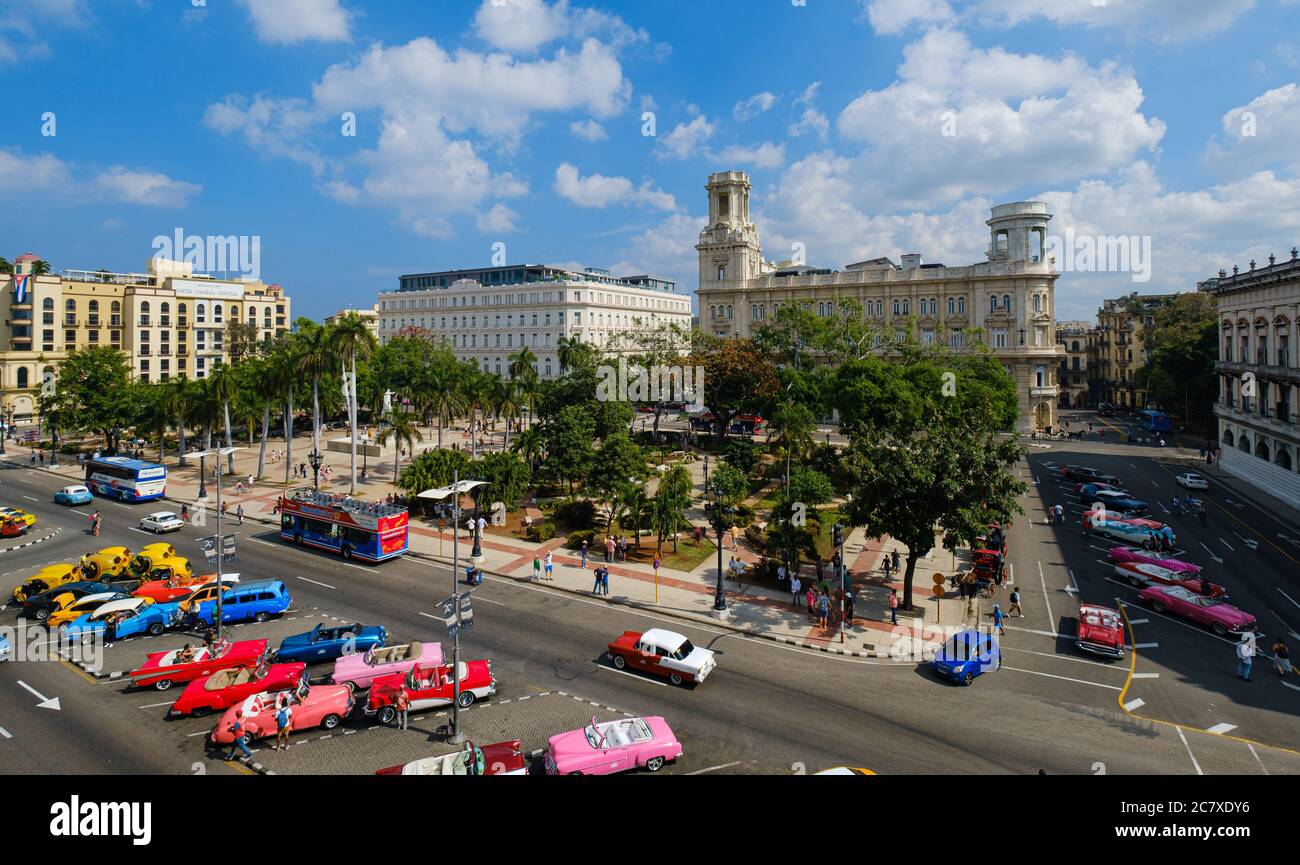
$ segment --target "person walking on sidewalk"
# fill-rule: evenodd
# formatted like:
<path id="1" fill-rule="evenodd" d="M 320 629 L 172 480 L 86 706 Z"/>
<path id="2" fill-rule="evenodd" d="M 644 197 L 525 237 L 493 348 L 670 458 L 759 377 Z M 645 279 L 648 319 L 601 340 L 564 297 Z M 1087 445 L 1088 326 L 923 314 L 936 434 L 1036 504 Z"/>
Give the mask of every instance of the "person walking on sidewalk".
<path id="1" fill-rule="evenodd" d="M 608 597 L 609 593 L 609 574 L 610 572 L 608 568 L 603 568 L 601 575 L 601 591 L 604 596 Z"/>
<path id="2" fill-rule="evenodd" d="M 581 560 L 581 568 L 585 570 L 587 568 L 589 551 L 588 543 L 585 539 L 582 543 L 580 554 Z"/>
<path id="3" fill-rule="evenodd" d="M 233 736 L 230 750 L 225 759 L 229 761 L 235 759 L 235 753 L 237 749 L 243 753 L 246 758 L 252 759 L 252 753 L 249 749 L 246 742 L 247 736 L 246 730 L 242 719 L 243 715 L 242 710 L 236 710 L 235 717 L 227 729 Z"/>
<path id="4" fill-rule="evenodd" d="M 245 512 L 242 503 L 237 506 L 236 514 L 238 525 L 242 525 L 243 524 Z"/>
<path id="5" fill-rule="evenodd" d="M 890 589 L 888 602 L 891 618 L 891 624 L 897 626 L 897 611 L 899 603 L 898 595 L 896 589 Z"/>
<path id="6" fill-rule="evenodd" d="M 899 552 L 895 549 L 891 554 L 892 568 L 895 574 L 901 573 L 901 558 Z"/>
<path id="7" fill-rule="evenodd" d="M 825 630 L 828 626 L 828 620 L 830 612 L 830 604 L 829 597 L 825 594 L 819 594 L 816 604 L 819 627 Z"/>
<path id="8" fill-rule="evenodd" d="M 855 596 L 852 590 L 845 590 L 843 594 L 844 616 L 844 623 L 846 627 L 851 627 L 854 616 L 854 610 Z"/>
<path id="9" fill-rule="evenodd" d="M 1252 635 L 1246 632 L 1242 637 L 1236 648 L 1236 652 L 1239 660 L 1239 668 L 1238 677 L 1248 682 L 1252 681 L 1250 676 L 1255 648 Z"/>
<path id="10" fill-rule="evenodd" d="M 999 634 L 1005 636 L 1005 631 L 1003 625 L 1004 617 L 1003 612 L 999 604 L 995 603 L 993 606 L 993 610 L 992 614 L 994 627 L 998 630 Z"/>
<path id="11" fill-rule="evenodd" d="M 885 581 L 890 580 L 891 559 L 887 555 L 882 557 L 882 569 Z"/>
<path id="12" fill-rule="evenodd" d="M 1009 607 L 1007 613 L 1008 617 L 1012 615 L 1018 615 L 1018 617 L 1023 618 L 1023 611 L 1021 607 L 1021 603 L 1020 594 L 1018 588 L 1013 587 L 1009 597 Z"/>
<path id="13" fill-rule="evenodd" d="M 807 610 L 810 615 L 815 615 L 815 605 L 817 597 L 814 588 L 810 586 L 805 593 L 805 598 L 807 606 Z"/>
<path id="14" fill-rule="evenodd" d="M 801 599 L 802 583 L 797 573 L 793 573 L 791 577 L 790 589 L 792 598 L 792 604 L 796 609 L 800 605 Z"/>

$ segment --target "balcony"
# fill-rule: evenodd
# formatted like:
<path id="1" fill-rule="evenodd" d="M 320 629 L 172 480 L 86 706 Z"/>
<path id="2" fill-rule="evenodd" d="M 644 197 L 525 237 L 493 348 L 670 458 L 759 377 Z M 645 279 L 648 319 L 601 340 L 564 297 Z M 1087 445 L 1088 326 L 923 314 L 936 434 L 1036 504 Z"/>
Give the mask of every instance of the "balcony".
<path id="1" fill-rule="evenodd" d="M 151 319 L 147 316 L 141 316 L 139 320 L 139 327 L 151 327 Z"/>
<path id="2" fill-rule="evenodd" d="M 64 327 L 75 327 L 80 323 L 76 320 L 75 315 L 69 314 L 65 316 L 64 323 Z"/>
<path id="3" fill-rule="evenodd" d="M 88 315 L 87 323 L 89 327 L 94 327 L 96 328 L 100 326 L 99 316 L 95 314 Z"/>
<path id="4" fill-rule="evenodd" d="M 170 327 L 170 317 L 165 315 L 160 317 L 159 322 L 159 326 L 164 327 Z"/>
<path id="5" fill-rule="evenodd" d="M 159 350 L 158 354 L 165 357 L 171 355 L 171 349 L 167 346 L 162 346 Z"/>
<path id="6" fill-rule="evenodd" d="M 1217 372 L 1230 375 L 1241 375 L 1247 372 L 1252 373 L 1258 377 L 1281 382 L 1292 385 L 1300 386 L 1300 368 L 1281 365 L 1252 365 L 1247 363 L 1230 361 L 1220 361 L 1214 366 Z"/>
<path id="7" fill-rule="evenodd" d="M 181 346 L 176 349 L 176 355 L 179 357 L 186 357 L 189 353 L 187 347 Z"/>

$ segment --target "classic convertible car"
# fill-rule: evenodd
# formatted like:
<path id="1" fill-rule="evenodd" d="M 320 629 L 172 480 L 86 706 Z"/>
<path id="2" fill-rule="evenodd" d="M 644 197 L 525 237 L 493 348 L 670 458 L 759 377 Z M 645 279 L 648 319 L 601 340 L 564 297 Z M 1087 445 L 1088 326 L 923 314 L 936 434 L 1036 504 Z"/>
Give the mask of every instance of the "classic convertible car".
<path id="1" fill-rule="evenodd" d="M 608 651 L 615 669 L 623 670 L 628 667 L 668 679 L 675 685 L 703 682 L 716 665 L 715 652 L 695 646 L 683 635 L 660 628 L 654 628 L 644 632 L 626 631 L 613 642 L 608 644 Z"/>
<path id="2" fill-rule="evenodd" d="M 29 597 L 44 593 L 68 583 L 83 581 L 83 575 L 79 568 L 73 565 L 64 563 L 45 566 L 33 576 L 29 578 L 13 590 L 12 597 L 19 602 L 23 602 Z"/>
<path id="3" fill-rule="evenodd" d="M 479 747 L 468 741 L 463 750 L 417 760 L 404 764 L 377 770 L 375 775 L 527 775 L 527 759 L 522 750 L 520 740 L 490 744 Z"/>
<path id="4" fill-rule="evenodd" d="M 155 563 L 164 559 L 176 557 L 176 550 L 172 544 L 163 542 L 156 542 L 145 546 L 132 558 L 129 567 L 130 571 L 138 577 L 143 577 L 149 573 Z"/>
<path id="5" fill-rule="evenodd" d="M 165 579 L 143 581 L 132 591 L 133 595 L 151 598 L 157 602 L 179 602 L 189 600 L 196 589 L 215 583 L 216 573 L 204 575 L 172 576 Z M 239 574 L 222 574 L 223 586 L 240 582 Z"/>
<path id="6" fill-rule="evenodd" d="M 266 639 L 233 642 L 227 641 L 215 645 L 211 650 L 202 646 L 191 649 L 192 657 L 187 661 L 183 659 L 182 650 L 173 650 L 148 654 L 144 665 L 128 673 L 136 687 L 152 687 L 160 691 L 166 690 L 174 684 L 189 682 L 201 676 L 206 676 L 220 669 L 256 668 L 265 658 L 268 643 Z"/>
<path id="7" fill-rule="evenodd" d="M 45 624 L 49 628 L 56 628 L 65 623 L 73 621 L 83 615 L 93 612 L 109 602 L 128 599 L 132 596 L 123 592 L 101 592 L 85 595 L 79 598 L 67 592 L 56 598 L 57 608 L 49 614 Z"/>
<path id="8" fill-rule="evenodd" d="M 209 675 L 197 678 L 190 682 L 169 711 L 170 715 L 205 715 L 216 710 L 223 710 L 259 692 L 285 690 L 297 687 L 303 676 L 305 665 L 300 663 L 288 664 L 275 664 L 263 663 L 255 668 L 225 668 Z"/>
<path id="9" fill-rule="evenodd" d="M 125 599 L 107 603 L 93 611 L 59 627 L 60 634 L 67 638 L 85 637 L 95 633 L 102 633 L 107 641 L 115 641 L 141 634 L 155 636 L 180 623 L 180 613 L 175 604 L 156 604 L 148 598 L 129 597 Z"/>
<path id="10" fill-rule="evenodd" d="M 106 585 L 98 581 L 75 581 L 69 583 L 65 583 L 41 593 L 32 595 L 21 601 L 21 616 L 25 619 L 39 622 L 44 621 L 59 608 L 65 596 L 70 596 L 75 599 L 92 594 L 105 593 Z"/>
<path id="11" fill-rule="evenodd" d="M 1208 597 L 1192 592 L 1181 586 L 1159 586 L 1153 585 L 1139 592 L 1139 598 L 1149 604 L 1157 612 L 1167 611 L 1180 617 L 1185 618 L 1209 628 L 1219 636 L 1254 631 L 1256 626 L 1255 617 L 1217 598 Z"/>
<path id="12" fill-rule="evenodd" d="M 372 648 L 363 653 L 342 656 L 336 661 L 330 681 L 335 684 L 349 684 L 356 690 L 363 690 L 369 687 L 376 678 L 397 673 L 405 673 L 419 665 L 434 666 L 444 663 L 441 644 L 437 642 L 414 642 L 383 648 Z"/>
<path id="13" fill-rule="evenodd" d="M 383 626 L 363 626 L 356 624 L 327 627 L 318 623 L 311 631 L 286 637 L 281 643 L 275 654 L 276 662 L 301 661 L 309 664 L 336 660 L 345 655 L 365 652 L 371 648 L 382 648 L 387 642 L 387 632 Z"/>
<path id="14" fill-rule="evenodd" d="M 1173 558 L 1167 557 L 1160 553 L 1147 550 L 1139 547 L 1125 546 L 1114 546 L 1107 552 L 1113 562 L 1130 562 L 1151 563 L 1175 572 L 1191 576 L 1197 576 L 1202 571 L 1200 566 Z"/>
<path id="15" fill-rule="evenodd" d="M 613 774 L 644 767 L 653 773 L 682 755 L 684 749 L 662 716 L 651 716 L 642 718 L 626 718 L 600 723 L 594 718 L 586 727 L 550 737 L 544 758 L 547 773 L 554 775 L 586 774 L 597 775 Z"/>
<path id="16" fill-rule="evenodd" d="M 290 705 L 292 732 L 318 728 L 328 731 L 335 730 L 352 711 L 353 699 L 350 689 L 340 685 L 311 685 L 304 679 L 298 684 Z M 258 739 L 277 735 L 276 693 L 263 691 L 250 696 L 228 709 L 212 730 L 210 741 L 217 745 L 228 745 L 234 740 L 230 730 L 237 711 L 242 712 L 242 721 L 249 738 Z"/>
<path id="17" fill-rule="evenodd" d="M 1119 612 L 1107 607 L 1085 603 L 1080 605 L 1075 645 L 1082 651 L 1111 658 L 1123 658 L 1125 643 L 1123 622 Z"/>
<path id="18" fill-rule="evenodd" d="M 1117 576 L 1134 586 L 1140 588 L 1151 584 L 1164 585 L 1177 585 L 1199 594 L 1205 594 L 1212 597 L 1226 597 L 1226 590 L 1223 586 L 1211 583 L 1201 577 L 1177 571 L 1149 562 L 1116 562 L 1113 567 Z"/>
<path id="19" fill-rule="evenodd" d="M 1171 548 L 1176 542 L 1176 537 L 1171 527 L 1152 520 L 1140 518 L 1129 519 L 1125 518 L 1117 519 L 1108 512 L 1106 518 L 1099 520 L 1093 510 L 1083 514 L 1083 523 L 1096 534 L 1122 541 L 1141 543 L 1154 539 L 1160 539 Z"/>
<path id="20" fill-rule="evenodd" d="M 410 711 L 416 712 L 449 705 L 453 702 L 454 692 L 453 669 L 451 664 L 416 668 L 407 673 L 376 677 L 371 684 L 365 710 L 367 714 L 376 714 L 381 723 L 390 724 L 396 717 L 395 704 L 399 693 L 404 691 L 408 697 Z M 490 660 L 476 660 L 460 663 L 458 704 L 463 708 L 472 705 L 475 701 L 495 694 L 497 689 L 496 681 L 492 673 Z"/>

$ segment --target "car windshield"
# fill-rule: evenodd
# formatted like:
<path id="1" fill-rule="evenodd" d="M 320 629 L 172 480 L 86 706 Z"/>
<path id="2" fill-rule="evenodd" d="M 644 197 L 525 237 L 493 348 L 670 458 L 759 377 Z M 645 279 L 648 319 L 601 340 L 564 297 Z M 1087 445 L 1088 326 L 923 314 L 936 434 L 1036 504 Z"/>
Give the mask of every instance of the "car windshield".
<path id="1" fill-rule="evenodd" d="M 588 725 L 584 730 L 585 735 L 588 742 L 591 747 L 597 749 L 601 748 L 603 742 L 602 738 L 594 725 Z"/>
<path id="2" fill-rule="evenodd" d="M 674 657 L 678 660 L 685 660 L 694 650 L 694 645 L 688 640 L 684 640 L 678 650 L 674 653 Z"/>
<path id="3" fill-rule="evenodd" d="M 1212 598 L 1199 595 L 1194 598 L 1194 602 L 1201 606 L 1206 607 L 1216 606 L 1224 602 L 1217 598 Z"/>

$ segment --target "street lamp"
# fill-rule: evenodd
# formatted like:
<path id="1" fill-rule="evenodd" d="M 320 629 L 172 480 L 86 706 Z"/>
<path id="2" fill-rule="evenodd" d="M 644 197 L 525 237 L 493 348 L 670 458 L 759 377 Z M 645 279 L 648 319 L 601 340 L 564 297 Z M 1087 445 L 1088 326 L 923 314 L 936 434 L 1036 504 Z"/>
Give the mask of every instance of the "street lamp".
<path id="1" fill-rule="evenodd" d="M 224 536 L 222 530 L 221 489 L 221 479 L 224 473 L 222 469 L 222 459 L 242 448 L 229 447 L 208 451 L 195 451 L 186 455 L 190 457 L 199 457 L 201 464 L 201 472 L 206 457 L 214 455 L 217 459 L 214 469 L 216 480 L 216 533 L 214 541 L 217 568 L 216 583 L 218 589 L 216 593 L 216 606 L 214 618 L 217 630 L 216 643 L 221 644 L 223 635 L 222 566 L 224 555 Z M 207 498 L 201 483 L 200 498 Z"/>
<path id="2" fill-rule="evenodd" d="M 724 533 L 728 527 L 724 515 L 721 490 L 719 486 L 715 485 L 714 490 L 714 500 L 711 517 L 717 534 L 717 545 L 718 553 L 716 590 L 713 611 L 721 616 L 726 614 L 727 607 L 723 582 L 723 558 L 722 554 Z M 731 512 L 732 508 L 725 508 L 725 512 Z"/>
<path id="3" fill-rule="evenodd" d="M 460 690 L 459 649 L 461 614 L 461 600 L 463 596 L 468 596 L 471 592 L 459 593 L 457 575 L 459 570 L 458 557 L 458 545 L 459 503 L 461 495 L 487 483 L 483 481 L 460 480 L 458 469 L 453 474 L 453 484 L 449 487 L 426 490 L 417 494 L 418 498 L 441 501 L 450 496 L 453 500 L 453 563 L 451 571 L 452 583 L 452 601 L 455 618 L 455 626 L 453 630 L 453 693 L 450 744 L 461 744 L 464 740 L 459 729 L 459 702 Z M 473 558 L 481 556 L 478 538 L 477 522 L 475 524 Z"/>
<path id="4" fill-rule="evenodd" d="M 8 436 L 12 425 L 13 411 L 12 405 L 4 409 L 4 421 L 3 428 L 0 432 L 0 455 L 6 455 L 5 444 L 5 440 Z"/>
<path id="5" fill-rule="evenodd" d="M 319 472 L 320 468 L 323 463 L 323 456 L 315 448 L 309 453 L 308 458 L 309 463 L 313 471 L 313 488 L 318 490 Z"/>

